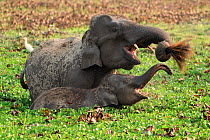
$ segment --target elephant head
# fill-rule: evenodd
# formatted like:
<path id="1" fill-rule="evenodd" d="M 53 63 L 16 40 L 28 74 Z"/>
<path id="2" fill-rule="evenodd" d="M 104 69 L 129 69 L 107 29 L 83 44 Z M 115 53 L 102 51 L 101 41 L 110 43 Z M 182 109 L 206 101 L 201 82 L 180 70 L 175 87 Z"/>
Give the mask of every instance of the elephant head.
<path id="1" fill-rule="evenodd" d="M 115 97 L 111 96 L 107 96 L 105 93 L 101 94 L 98 95 L 101 96 L 101 101 L 103 101 L 103 106 L 110 105 L 110 104 L 115 105 L 130 105 L 134 104 L 139 101 L 143 99 L 147 99 L 148 98 L 142 95 L 141 94 L 140 89 L 142 89 L 151 79 L 158 70 L 163 70 L 167 72 L 167 74 L 172 75 L 172 73 L 170 69 L 167 65 L 159 63 L 153 66 L 146 72 L 144 74 L 140 76 L 126 75 L 116 74 L 109 77 L 104 83 L 106 86 L 103 87 L 112 87 L 110 91 L 106 93 L 108 93 L 114 95 L 115 95 Z M 107 82 L 108 84 L 110 86 L 107 86 Z M 105 97 L 110 97 L 109 99 Z M 105 102 L 108 101 L 108 103 Z"/>
<path id="2" fill-rule="evenodd" d="M 121 17 L 105 15 L 99 15 L 94 17 L 93 17 L 90 23 L 90 28 L 84 35 L 82 40 L 82 44 L 85 49 L 82 58 L 82 66 L 81 64 L 82 69 L 85 69 L 95 65 L 102 67 L 106 67 L 112 69 L 122 68 L 128 70 L 132 69 L 134 65 L 141 64 L 136 55 L 136 49 L 137 49 L 136 45 L 141 48 L 146 48 L 152 43 L 158 44 L 159 42 L 164 41 L 169 42 L 167 43 L 172 44 L 172 40 L 168 33 L 167 33 L 161 29 L 154 27 L 140 25 L 136 23 Z"/>

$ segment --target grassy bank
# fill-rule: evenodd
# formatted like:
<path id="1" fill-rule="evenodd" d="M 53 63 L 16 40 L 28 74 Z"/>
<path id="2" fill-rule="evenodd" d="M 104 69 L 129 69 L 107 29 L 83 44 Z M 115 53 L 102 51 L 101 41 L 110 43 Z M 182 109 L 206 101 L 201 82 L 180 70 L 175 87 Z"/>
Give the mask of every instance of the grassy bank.
<path id="1" fill-rule="evenodd" d="M 184 73 L 180 73 L 177 66 L 173 60 L 169 60 L 166 64 L 173 69 L 173 75 L 168 77 L 163 71 L 158 72 L 146 87 L 141 91 L 150 98 L 148 100 L 144 100 L 132 106 L 126 106 L 121 109 L 104 108 L 103 114 L 109 113 L 110 118 L 106 120 L 102 120 L 93 124 L 77 120 L 81 114 L 87 114 L 88 108 L 83 108 L 78 111 L 68 109 L 64 109 L 57 111 L 50 110 L 49 114 L 47 109 L 33 110 L 28 109 L 31 103 L 28 92 L 20 87 L 19 80 L 19 75 L 24 66 L 28 53 L 24 48 L 23 42 L 22 38 L 18 38 L 18 32 L 11 30 L 6 32 L 2 41 L 1 39 L 1 91 L 0 96 L 1 101 L 0 105 L 1 119 L 0 136 L 2 139 L 15 138 L 15 139 L 22 138 L 26 139 L 35 137 L 52 139 L 57 138 L 74 138 L 83 139 L 87 138 L 92 139 L 97 138 L 101 139 L 116 138 L 133 139 L 137 138 L 142 139 L 153 138 L 151 139 L 172 137 L 175 138 L 209 138 L 210 127 L 208 117 L 207 119 L 209 109 L 205 104 L 210 105 L 209 96 L 209 71 L 209 35 L 208 30 L 210 26 L 201 24 L 193 25 L 176 25 L 161 24 L 157 25 L 153 25 L 166 30 L 171 34 L 175 42 L 181 39 L 192 38 L 191 45 L 194 48 L 195 54 L 192 59 L 188 62 Z M 135 75 L 139 75 L 143 73 L 151 66 L 158 63 L 153 53 L 148 50 L 141 49 L 138 53 L 139 58 L 142 63 L 130 71 L 118 70 L 122 73 L 127 73 Z M 67 34 L 63 35 L 59 34 L 55 34 L 49 38 L 63 38 L 75 33 L 80 37 L 80 33 L 83 33 L 85 29 L 74 28 L 64 30 Z M 31 38 L 31 42 L 34 46 L 45 39 L 41 38 Z M 23 33 L 21 34 L 27 34 L 27 32 Z"/>

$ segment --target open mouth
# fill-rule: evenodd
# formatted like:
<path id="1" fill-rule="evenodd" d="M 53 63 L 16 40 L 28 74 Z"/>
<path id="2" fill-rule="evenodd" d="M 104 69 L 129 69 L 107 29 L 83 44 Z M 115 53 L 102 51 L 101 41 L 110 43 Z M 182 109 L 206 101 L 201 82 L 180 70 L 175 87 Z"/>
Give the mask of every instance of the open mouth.
<path id="1" fill-rule="evenodd" d="M 135 88 L 134 91 L 134 93 L 138 96 L 143 99 L 147 99 L 149 98 L 145 96 L 144 93 L 141 92 L 141 88 Z"/>
<path id="2" fill-rule="evenodd" d="M 138 60 L 138 58 L 136 54 L 136 49 L 137 51 L 138 47 L 135 43 L 133 46 L 125 46 L 124 48 L 125 52 L 129 54 L 133 59 Z"/>
<path id="3" fill-rule="evenodd" d="M 134 88 L 134 93 L 142 95 L 142 91 L 140 90 L 143 88 Z"/>
<path id="4" fill-rule="evenodd" d="M 141 94 L 140 89 L 141 88 L 136 88 L 134 89 L 136 94 Z"/>

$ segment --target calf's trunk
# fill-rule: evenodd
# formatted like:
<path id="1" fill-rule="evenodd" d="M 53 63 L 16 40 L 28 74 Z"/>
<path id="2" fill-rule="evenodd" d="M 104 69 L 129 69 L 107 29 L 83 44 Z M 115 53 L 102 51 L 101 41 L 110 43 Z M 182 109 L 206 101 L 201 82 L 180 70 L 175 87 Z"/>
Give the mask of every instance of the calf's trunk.
<path id="1" fill-rule="evenodd" d="M 160 63 L 158 64 L 157 64 L 151 67 L 148 71 L 143 74 L 144 75 L 134 77 L 133 81 L 133 85 L 137 87 L 136 88 L 142 89 L 151 79 L 157 71 L 162 70 L 166 71 L 168 73 L 166 74 L 172 75 L 172 73 L 170 69 L 167 65 Z"/>

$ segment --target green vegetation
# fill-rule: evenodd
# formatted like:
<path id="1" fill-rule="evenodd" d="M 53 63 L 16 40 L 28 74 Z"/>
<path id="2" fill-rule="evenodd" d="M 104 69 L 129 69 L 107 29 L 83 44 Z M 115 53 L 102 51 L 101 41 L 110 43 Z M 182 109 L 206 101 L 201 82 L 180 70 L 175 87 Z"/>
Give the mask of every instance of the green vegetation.
<path id="1" fill-rule="evenodd" d="M 24 47 L 24 42 L 19 33 L 29 38 L 29 43 L 35 46 L 39 46 L 40 42 L 54 38 L 65 38 L 71 36 L 81 37 L 87 28 L 87 26 L 62 29 L 55 26 L 48 27 L 43 25 L 45 27 L 35 30 L 22 30 L 18 26 L 12 29 L 3 24 L 6 27 L 0 35 L 0 50 L 1 54 L 0 61 L 0 133 L 0 139 L 68 139 L 156 139 L 210 139 L 210 94 L 209 87 L 210 80 L 209 75 L 210 63 L 209 59 L 210 55 L 210 24 L 206 22 L 198 22 L 193 24 L 186 22 L 175 24 L 174 22 L 166 23 L 167 22 L 152 23 L 144 22 L 143 24 L 159 27 L 167 31 L 172 37 L 175 42 L 184 39 L 191 39 L 190 43 L 193 48 L 195 53 L 192 58 L 186 63 L 185 72 L 180 73 L 177 64 L 171 59 L 165 63 L 174 71 L 172 76 L 166 75 L 163 71 L 159 71 L 142 91 L 150 99 L 143 100 L 132 106 L 124 106 L 120 109 L 112 108 L 103 108 L 103 114 L 109 116 L 94 123 L 90 124 L 78 118 L 83 114 L 87 114 L 89 110 L 94 110 L 91 108 L 82 108 L 77 111 L 71 109 L 51 110 L 46 109 L 34 110 L 30 110 L 29 107 L 31 104 L 28 91 L 22 89 L 19 83 L 19 73 L 23 70 L 25 62 L 29 53 Z M 141 64 L 137 66 L 131 71 L 119 70 L 120 73 L 126 74 L 141 75 L 150 67 L 158 62 L 152 52 L 146 49 L 140 49 L 138 53 Z"/>

